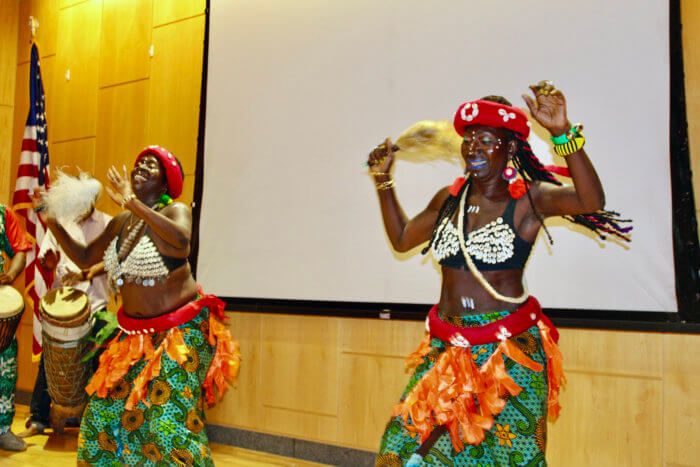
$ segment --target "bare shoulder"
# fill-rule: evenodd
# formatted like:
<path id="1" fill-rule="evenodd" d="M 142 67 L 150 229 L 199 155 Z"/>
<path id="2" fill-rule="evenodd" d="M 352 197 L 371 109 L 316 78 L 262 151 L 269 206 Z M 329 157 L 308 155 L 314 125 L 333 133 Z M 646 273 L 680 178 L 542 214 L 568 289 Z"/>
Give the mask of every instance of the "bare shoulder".
<path id="1" fill-rule="evenodd" d="M 431 210 L 439 211 L 442 206 L 450 195 L 450 186 L 446 186 L 441 189 L 436 193 L 432 199 L 429 204 L 428 209 Z"/>
<path id="2" fill-rule="evenodd" d="M 127 210 L 120 213 L 110 219 L 107 225 L 106 229 L 109 230 L 113 229 L 118 228 L 125 222 L 130 215 L 130 211 Z"/>
<path id="3" fill-rule="evenodd" d="M 163 208 L 161 212 L 165 216 L 170 218 L 174 218 L 191 217 L 191 211 L 188 205 L 185 204 L 185 203 L 174 201 Z"/>

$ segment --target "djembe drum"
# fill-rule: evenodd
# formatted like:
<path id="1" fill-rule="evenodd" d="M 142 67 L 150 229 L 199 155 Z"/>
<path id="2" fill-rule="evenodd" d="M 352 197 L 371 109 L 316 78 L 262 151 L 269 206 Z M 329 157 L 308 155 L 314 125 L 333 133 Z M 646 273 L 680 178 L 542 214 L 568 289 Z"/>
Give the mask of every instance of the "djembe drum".
<path id="1" fill-rule="evenodd" d="M 16 330 L 20 322 L 24 309 L 24 303 L 22 295 L 15 289 L 8 285 L 0 285 L 0 352 L 5 351 L 13 341 Z"/>
<path id="2" fill-rule="evenodd" d="M 62 287 L 49 292 L 40 300 L 40 310 L 42 321 L 42 333 L 44 365 L 49 395 L 52 400 L 50 415 L 50 424 L 55 433 L 62 433 L 67 419 L 73 417 L 81 417 L 87 401 L 87 394 L 85 388 L 91 375 L 91 368 L 89 362 L 82 363 L 81 359 L 89 352 L 91 345 L 85 338 L 90 333 L 90 306 L 88 298 L 84 292 L 68 287 Z"/>

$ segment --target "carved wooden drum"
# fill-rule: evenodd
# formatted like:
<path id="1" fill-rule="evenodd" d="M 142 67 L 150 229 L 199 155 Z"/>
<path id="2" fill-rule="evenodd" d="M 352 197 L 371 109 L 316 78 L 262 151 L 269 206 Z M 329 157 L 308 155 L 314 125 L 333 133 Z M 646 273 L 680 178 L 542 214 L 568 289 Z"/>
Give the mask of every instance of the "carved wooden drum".
<path id="1" fill-rule="evenodd" d="M 68 287 L 62 287 L 49 292 L 40 300 L 40 309 L 42 321 L 42 333 L 44 365 L 49 394 L 53 402 L 50 415 L 51 426 L 57 434 L 62 432 L 67 418 L 81 416 L 87 401 L 86 386 L 92 373 L 90 363 L 80 361 L 91 350 L 91 344 L 85 339 L 90 331 L 90 306 L 88 298 L 84 292 Z"/>
<path id="2" fill-rule="evenodd" d="M 22 295 L 15 289 L 8 285 L 0 285 L 0 352 L 4 352 L 12 342 L 24 311 L 24 301 Z"/>

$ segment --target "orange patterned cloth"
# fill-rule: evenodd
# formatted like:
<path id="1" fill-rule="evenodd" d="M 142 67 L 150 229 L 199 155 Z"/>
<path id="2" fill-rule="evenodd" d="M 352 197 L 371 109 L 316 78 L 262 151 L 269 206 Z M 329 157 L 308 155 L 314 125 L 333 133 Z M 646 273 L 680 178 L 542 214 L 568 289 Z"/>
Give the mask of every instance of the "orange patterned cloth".
<path id="1" fill-rule="evenodd" d="M 450 346 L 440 354 L 436 363 L 421 378 L 402 401 L 394 406 L 393 415 L 401 417 L 407 430 L 420 434 L 421 443 L 427 440 L 435 426 L 444 425 L 448 430 L 455 451 L 460 452 L 465 444 L 478 445 L 485 438 L 485 432 L 493 427 L 494 417 L 505 408 L 507 397 L 518 395 L 522 389 L 506 372 L 503 356 L 535 372 L 541 372 L 545 369 L 526 355 L 509 339 L 503 339 L 484 364 L 477 368 L 470 346 Z M 561 410 L 558 400 L 559 392 L 565 381 L 562 364 L 563 359 L 555 340 L 556 331 L 548 320 L 540 319 L 536 322 L 547 359 L 548 401 L 548 416 L 554 421 Z M 431 336 L 427 333 L 420 345 L 407 359 L 407 366 L 414 368 L 422 362 L 431 350 Z"/>
<path id="2" fill-rule="evenodd" d="M 143 359 L 145 365 L 133 382 L 133 387 L 127 398 L 125 409 L 130 410 L 141 401 L 149 405 L 147 400 L 148 384 L 161 373 L 161 356 L 165 353 L 180 365 L 186 362 L 188 357 L 188 350 L 184 342 L 182 331 L 179 327 L 171 327 L 158 346 L 154 347 L 152 334 L 127 334 L 123 330 L 111 341 L 100 357 L 99 367 L 85 390 L 90 395 L 96 393 L 98 397 L 105 398 L 109 392 L 127 373 L 132 367 Z M 239 369 L 240 354 L 237 342 L 233 340 L 231 334 L 216 316 L 222 316 L 224 303 L 217 299 L 212 301 L 212 296 L 204 296 L 184 306 L 190 309 L 194 306 L 199 310 L 209 309 L 208 342 L 216 349 L 203 384 L 206 401 L 210 406 L 216 402 L 216 390 L 221 398 L 228 385 L 235 382 Z M 179 312 L 176 310 L 168 315 Z"/>

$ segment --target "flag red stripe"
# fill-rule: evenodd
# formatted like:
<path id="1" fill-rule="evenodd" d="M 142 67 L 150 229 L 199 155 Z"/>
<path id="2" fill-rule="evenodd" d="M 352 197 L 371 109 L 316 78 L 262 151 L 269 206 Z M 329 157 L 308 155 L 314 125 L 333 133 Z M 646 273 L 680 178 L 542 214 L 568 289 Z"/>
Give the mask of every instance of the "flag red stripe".
<path id="1" fill-rule="evenodd" d="M 24 151 L 37 152 L 37 144 L 36 140 L 28 139 L 23 139 L 22 143 L 22 147 L 21 150 Z"/>
<path id="2" fill-rule="evenodd" d="M 39 169 L 36 165 L 30 164 L 21 164 L 18 168 L 18 172 L 17 176 L 20 177 L 26 176 L 33 177 L 38 177 L 39 173 Z"/>

